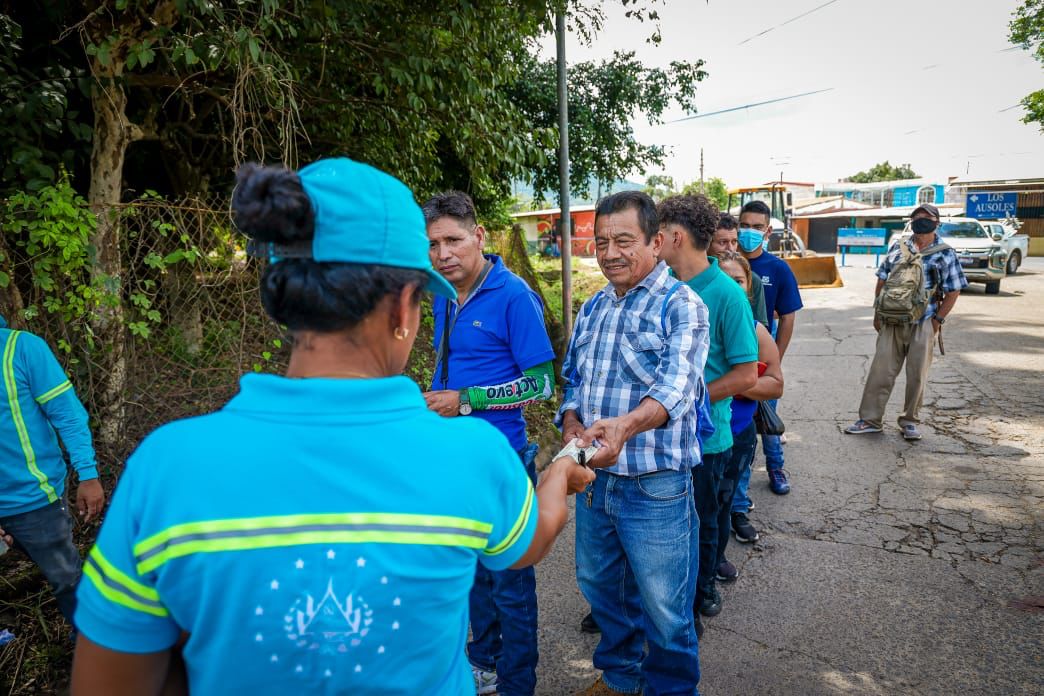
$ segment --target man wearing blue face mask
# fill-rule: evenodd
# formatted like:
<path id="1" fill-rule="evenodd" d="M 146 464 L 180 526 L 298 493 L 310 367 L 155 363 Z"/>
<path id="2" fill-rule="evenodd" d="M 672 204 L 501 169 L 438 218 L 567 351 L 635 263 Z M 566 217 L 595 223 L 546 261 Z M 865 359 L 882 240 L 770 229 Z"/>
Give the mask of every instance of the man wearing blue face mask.
<path id="1" fill-rule="evenodd" d="M 875 354 L 864 388 L 857 421 L 844 431 L 849 434 L 880 433 L 882 429 L 884 411 L 899 370 L 906 365 L 906 385 L 903 414 L 897 419 L 905 440 L 921 440 L 918 414 L 929 369 L 932 361 L 935 338 L 956 302 L 961 290 L 968 285 L 954 250 L 942 242 L 936 232 L 939 222 L 939 210 L 932 204 L 923 204 L 913 212 L 911 222 L 912 237 L 894 242 L 877 272 L 874 327 L 878 332 Z M 923 276 L 924 293 L 915 296 L 903 290 L 902 285 L 889 283 L 890 276 L 911 275 L 915 278 L 918 272 Z"/>
<path id="2" fill-rule="evenodd" d="M 752 272 L 762 280 L 770 330 L 775 338 L 781 362 L 792 338 L 797 311 L 803 307 L 796 279 L 789 266 L 782 260 L 764 250 L 764 241 L 771 232 L 771 215 L 769 207 L 763 201 L 750 201 L 740 209 L 738 243 L 741 251 L 750 264 Z M 763 434 L 762 441 L 771 491 L 779 496 L 790 492 L 790 485 L 784 467 L 784 455 L 779 436 Z M 742 500 L 746 498 L 749 479 L 739 481 L 736 497 Z M 739 538 L 738 521 L 734 510 L 733 527 Z M 777 401 L 766 402 L 772 409 L 776 409 Z"/>

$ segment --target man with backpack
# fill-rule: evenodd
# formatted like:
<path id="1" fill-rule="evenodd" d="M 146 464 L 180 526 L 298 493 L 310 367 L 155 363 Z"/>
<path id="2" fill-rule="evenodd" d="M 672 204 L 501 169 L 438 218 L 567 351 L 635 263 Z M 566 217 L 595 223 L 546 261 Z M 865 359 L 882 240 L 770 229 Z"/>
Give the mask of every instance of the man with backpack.
<path id="1" fill-rule="evenodd" d="M 897 421 L 906 440 L 921 440 L 918 414 L 922 401 L 925 383 L 932 360 L 935 339 L 953 308 L 961 290 L 968 285 L 954 250 L 940 240 L 936 232 L 939 222 L 939 211 L 933 204 L 923 204 L 913 211 L 911 222 L 912 237 L 893 244 L 877 272 L 874 326 L 878 333 L 875 355 L 864 388 L 857 421 L 844 431 L 849 434 L 878 433 L 882 431 L 883 415 L 896 377 L 906 361 L 906 387 L 903 413 Z"/>

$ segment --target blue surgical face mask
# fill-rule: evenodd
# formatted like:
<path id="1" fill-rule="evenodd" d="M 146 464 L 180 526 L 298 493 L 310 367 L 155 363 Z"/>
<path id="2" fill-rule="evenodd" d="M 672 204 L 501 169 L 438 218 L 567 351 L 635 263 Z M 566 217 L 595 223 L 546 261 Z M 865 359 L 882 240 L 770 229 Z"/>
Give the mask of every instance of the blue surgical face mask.
<path id="1" fill-rule="evenodd" d="M 738 245 L 742 251 L 749 253 L 754 252 L 762 245 L 764 240 L 763 233 L 755 229 L 749 228 L 741 228 L 738 233 Z"/>

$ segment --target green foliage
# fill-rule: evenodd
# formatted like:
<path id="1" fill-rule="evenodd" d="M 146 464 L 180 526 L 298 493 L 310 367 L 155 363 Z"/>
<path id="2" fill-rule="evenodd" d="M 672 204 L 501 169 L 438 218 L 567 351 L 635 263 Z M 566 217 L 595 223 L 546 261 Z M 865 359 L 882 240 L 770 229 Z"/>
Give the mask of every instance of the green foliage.
<path id="1" fill-rule="evenodd" d="M 1044 63 L 1044 0 L 1026 0 L 1015 12 L 1009 27 L 1009 40 L 1014 44 L 1031 51 L 1039 62 Z M 1026 123 L 1038 123 L 1044 133 L 1044 89 L 1029 93 L 1021 102 L 1027 111 L 1022 120 Z"/>
<path id="2" fill-rule="evenodd" d="M 643 116 L 651 123 L 659 123 L 665 110 L 674 103 L 691 112 L 698 82 L 707 77 L 700 62 L 672 61 L 667 69 L 645 67 L 632 52 L 616 52 L 610 60 L 576 63 L 569 66 L 570 184 L 576 195 L 587 195 L 592 179 L 607 185 L 629 173 L 663 165 L 666 153 L 662 146 L 642 144 L 636 140 L 631 123 L 635 114 Z M 539 61 L 527 54 L 518 56 L 522 77 L 506 87 L 511 99 L 536 128 L 557 132 L 557 77 L 555 61 Z M 533 169 L 534 199 L 541 200 L 547 192 L 558 190 L 558 154 L 556 140 L 536 143 L 544 148 L 547 165 Z"/>
<path id="3" fill-rule="evenodd" d="M 37 300 L 23 309 L 23 318 L 30 321 L 41 312 L 56 316 L 67 329 L 67 338 L 59 347 L 65 352 L 70 352 L 73 339 L 78 339 L 93 348 L 93 336 L 85 328 L 85 320 L 97 307 L 118 302 L 103 278 L 91 275 L 91 257 L 94 252 L 88 242 L 98 222 L 84 200 L 75 191 L 64 173 L 55 186 L 46 186 L 36 193 L 23 192 L 14 194 L 4 203 L 2 229 L 8 249 L 13 248 L 30 260 L 31 277 L 25 282 L 37 291 L 33 296 Z M 5 277 L 0 280 L 3 287 L 20 279 Z M 12 259 L 0 259 L 6 263 Z"/>
<path id="4" fill-rule="evenodd" d="M 910 164 L 891 165 L 887 160 L 875 165 L 868 170 L 859 172 L 844 180 L 854 183 L 868 183 L 919 178 L 918 176 L 912 169 Z"/>
<path id="5" fill-rule="evenodd" d="M 70 99 L 78 98 L 77 88 L 82 71 L 57 62 L 36 66 L 26 59 L 21 26 L 8 16 L 0 14 L 0 157 L 0 199 L 17 190 L 37 191 L 54 182 L 60 165 L 69 168 L 88 155 L 92 129 L 76 109 L 70 108 Z M 66 142 L 60 142 L 60 135 L 68 133 Z"/>
<path id="6" fill-rule="evenodd" d="M 658 202 L 664 198 L 674 195 L 678 193 L 673 177 L 662 175 L 650 175 L 646 180 L 643 191 L 649 195 Z"/>
<path id="7" fill-rule="evenodd" d="M 718 177 L 714 177 L 705 180 L 702 192 L 715 203 L 719 210 L 723 212 L 727 211 L 728 199 L 728 190 L 725 181 Z M 690 195 L 701 192 L 699 182 L 695 181 L 685 186 L 682 193 Z"/>

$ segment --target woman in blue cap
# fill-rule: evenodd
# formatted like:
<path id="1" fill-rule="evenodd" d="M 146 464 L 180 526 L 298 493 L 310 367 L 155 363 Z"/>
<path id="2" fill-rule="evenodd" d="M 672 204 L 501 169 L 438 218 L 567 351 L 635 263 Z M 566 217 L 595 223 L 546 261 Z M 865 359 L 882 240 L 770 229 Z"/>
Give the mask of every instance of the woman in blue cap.
<path id="1" fill-rule="evenodd" d="M 582 490 L 594 475 L 569 457 L 554 461 L 535 492 L 506 439 L 487 423 L 474 419 L 444 419 L 428 410 L 418 386 L 401 375 L 417 333 L 422 291 L 453 297 L 454 289 L 431 268 L 424 219 L 408 188 L 384 172 L 346 159 L 328 159 L 296 172 L 248 164 L 239 171 L 232 209 L 237 227 L 252 239 L 252 250 L 271 259 L 260 284 L 266 313 L 293 333 L 294 343 L 286 376 L 250 374 L 241 379 L 240 391 L 220 412 L 168 424 L 149 435 L 128 462 L 102 529 L 85 565 L 75 620 L 80 631 L 71 690 L 78 695 L 158 694 L 180 678 L 192 694 L 293 693 L 468 694 L 475 689 L 465 655 L 468 597 L 476 560 L 495 570 L 532 564 L 543 558 L 566 521 L 566 495 Z"/>

